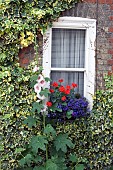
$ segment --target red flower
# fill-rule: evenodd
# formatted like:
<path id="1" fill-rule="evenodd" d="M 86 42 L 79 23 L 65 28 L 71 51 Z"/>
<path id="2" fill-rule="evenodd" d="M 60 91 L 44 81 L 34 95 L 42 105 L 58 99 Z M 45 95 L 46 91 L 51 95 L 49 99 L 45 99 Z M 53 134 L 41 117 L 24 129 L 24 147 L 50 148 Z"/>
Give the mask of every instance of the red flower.
<path id="1" fill-rule="evenodd" d="M 70 89 L 66 89 L 65 92 L 65 94 L 70 94 Z"/>
<path id="2" fill-rule="evenodd" d="M 67 84 L 66 89 L 70 89 L 69 90 L 72 88 L 68 85 Z"/>
<path id="3" fill-rule="evenodd" d="M 63 101 L 67 100 L 66 99 L 66 97 L 64 96 L 60 99 Z"/>
<path id="4" fill-rule="evenodd" d="M 49 93 L 54 93 L 54 90 L 52 89 L 48 90 L 51 92 Z"/>
<path id="5" fill-rule="evenodd" d="M 77 87 L 77 84 L 73 83 L 72 82 L 72 86 L 73 88 Z"/>
<path id="6" fill-rule="evenodd" d="M 63 82 L 63 79 L 61 79 L 57 80 L 61 83 Z"/>
<path id="7" fill-rule="evenodd" d="M 53 82 L 52 85 L 54 87 L 58 87 L 58 83 L 57 82 Z"/>
<path id="8" fill-rule="evenodd" d="M 60 92 L 65 92 L 65 90 L 64 86 L 60 86 L 59 89 Z"/>
<path id="9" fill-rule="evenodd" d="M 48 101 L 47 103 L 46 101 L 46 105 L 49 107 L 53 106 L 52 105 L 52 102 Z"/>

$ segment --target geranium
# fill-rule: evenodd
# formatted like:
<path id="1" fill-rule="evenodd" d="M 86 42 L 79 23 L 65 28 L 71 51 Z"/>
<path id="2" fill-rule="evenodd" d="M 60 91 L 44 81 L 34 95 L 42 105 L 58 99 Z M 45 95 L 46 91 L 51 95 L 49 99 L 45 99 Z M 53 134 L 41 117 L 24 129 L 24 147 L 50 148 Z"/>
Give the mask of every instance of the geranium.
<path id="1" fill-rule="evenodd" d="M 63 81 L 63 79 L 59 79 L 58 82 L 62 83 Z"/>
<path id="2" fill-rule="evenodd" d="M 54 87 L 58 87 L 58 83 L 57 82 L 53 82 L 52 85 Z"/>
<path id="3" fill-rule="evenodd" d="M 52 102 L 49 101 L 45 104 L 49 107 L 53 106 L 52 105 Z"/>
<path id="4" fill-rule="evenodd" d="M 66 96 L 64 96 L 60 99 L 63 101 L 67 100 L 66 99 Z"/>
<path id="5" fill-rule="evenodd" d="M 47 103 L 48 109 L 48 117 L 51 118 L 55 118 L 59 120 L 64 120 L 68 118 L 69 119 L 74 119 L 78 117 L 82 117 L 88 115 L 88 104 L 89 104 L 87 100 L 83 97 L 78 94 L 75 93 L 75 89 L 77 86 L 77 84 L 75 83 L 70 84 L 72 85 L 67 85 L 65 86 L 61 84 L 62 82 L 60 78 L 60 82 L 58 79 L 58 82 L 53 82 L 52 85 L 52 89 L 48 90 L 51 92 L 50 95 L 50 99 Z"/>

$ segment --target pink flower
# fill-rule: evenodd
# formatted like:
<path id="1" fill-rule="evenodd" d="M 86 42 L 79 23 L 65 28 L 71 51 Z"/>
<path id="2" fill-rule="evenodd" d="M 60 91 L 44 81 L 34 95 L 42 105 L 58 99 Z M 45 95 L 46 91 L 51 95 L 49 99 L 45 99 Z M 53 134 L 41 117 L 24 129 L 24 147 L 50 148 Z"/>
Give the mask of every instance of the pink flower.
<path id="1" fill-rule="evenodd" d="M 35 72 L 39 70 L 39 67 L 35 66 L 33 69 L 33 72 Z"/>
<path id="2" fill-rule="evenodd" d="M 42 80 L 44 80 L 44 77 L 40 74 L 39 73 L 37 81 L 38 83 Z"/>
<path id="3" fill-rule="evenodd" d="M 40 93 L 41 92 L 41 88 L 37 82 L 34 86 L 34 90 L 36 93 Z"/>

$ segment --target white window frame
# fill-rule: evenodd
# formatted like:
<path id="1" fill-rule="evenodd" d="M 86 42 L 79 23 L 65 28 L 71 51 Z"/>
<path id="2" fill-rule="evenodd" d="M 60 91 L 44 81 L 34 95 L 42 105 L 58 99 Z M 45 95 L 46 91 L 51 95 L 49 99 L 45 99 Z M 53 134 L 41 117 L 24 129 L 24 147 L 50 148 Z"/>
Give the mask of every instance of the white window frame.
<path id="1" fill-rule="evenodd" d="M 95 81 L 95 48 L 96 30 L 96 21 L 95 19 L 91 19 L 78 17 L 60 17 L 57 22 L 54 22 L 52 27 L 47 29 L 47 30 L 43 37 L 43 68 L 44 68 L 43 72 L 44 76 L 49 77 L 50 77 L 50 74 L 51 70 L 57 71 L 60 70 L 65 71 L 84 72 L 84 97 L 86 97 L 90 103 L 90 108 L 92 108 L 94 91 Z M 52 38 L 52 28 L 68 28 L 71 29 L 81 29 L 86 30 L 85 41 L 85 67 L 83 68 L 51 68 L 51 54 Z"/>

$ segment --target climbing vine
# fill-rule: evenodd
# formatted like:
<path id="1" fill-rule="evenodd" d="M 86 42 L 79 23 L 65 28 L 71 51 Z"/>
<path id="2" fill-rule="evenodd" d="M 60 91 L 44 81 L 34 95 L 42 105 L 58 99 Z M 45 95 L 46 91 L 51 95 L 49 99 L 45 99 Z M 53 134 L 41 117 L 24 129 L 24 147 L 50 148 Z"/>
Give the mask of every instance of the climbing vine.
<path id="1" fill-rule="evenodd" d="M 36 99 L 35 95 L 31 87 L 30 80 L 32 76 L 35 76 L 32 70 L 35 64 L 39 65 L 38 64 L 38 57 L 26 68 L 21 68 L 19 64 L 19 59 L 18 54 L 21 49 L 28 46 L 32 44 L 35 50 L 35 59 L 38 54 L 38 31 L 43 35 L 49 25 L 50 28 L 53 22 L 60 16 L 61 12 L 65 10 L 73 7 L 79 0 L 34 0 L 0 0 L 0 24 L 1 22 L 0 29 L 0 102 L 1 108 L 0 106 L 1 120 L 2 125 L 1 128 L 2 134 L 2 138 L 0 146 L 0 150 L 2 153 L 2 160 L 1 158 L 2 167 L 0 169 L 13 169 L 18 165 L 17 159 L 19 151 L 20 152 L 19 148 L 27 142 L 28 142 L 31 136 L 36 133 L 37 129 L 25 127 L 22 123 L 26 117 L 34 114 L 31 112 L 32 104 Z"/>

